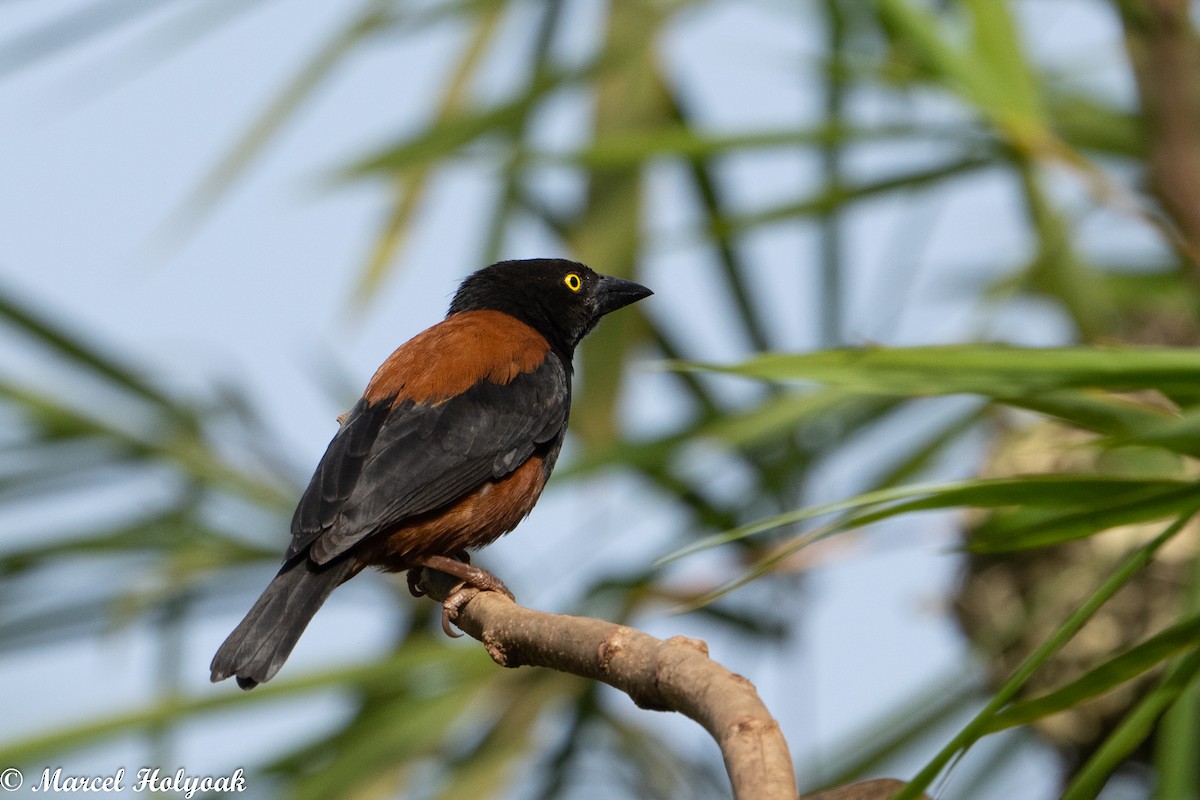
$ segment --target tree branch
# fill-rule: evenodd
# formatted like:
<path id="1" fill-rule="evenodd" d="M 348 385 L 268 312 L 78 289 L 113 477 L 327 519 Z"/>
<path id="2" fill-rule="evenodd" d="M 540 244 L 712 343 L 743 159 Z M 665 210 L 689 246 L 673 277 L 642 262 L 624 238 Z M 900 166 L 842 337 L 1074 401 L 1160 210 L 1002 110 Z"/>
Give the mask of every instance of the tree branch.
<path id="1" fill-rule="evenodd" d="M 642 709 L 680 712 L 702 725 L 717 740 L 737 800 L 796 799 L 797 791 L 791 758 L 783 735 L 750 682 L 710 659 L 704 641 L 678 636 L 664 641 L 628 627 L 595 619 L 547 613 L 524 608 L 497 592 L 480 592 L 461 608 L 454 623 L 464 632 L 483 643 L 492 659 L 502 667 L 541 666 L 603 682 L 627 694 Z M 420 585 L 433 599 L 443 602 L 458 579 L 425 568 Z"/>
<path id="2" fill-rule="evenodd" d="M 503 667 L 540 666 L 600 681 L 625 693 L 642 709 L 680 712 L 702 725 L 719 745 L 736 800 L 796 800 L 797 791 L 791 756 L 779 727 L 748 680 L 729 671 L 709 657 L 707 645 L 701 640 L 678 636 L 663 641 L 632 628 L 596 619 L 547 613 L 524 608 L 498 592 L 480 592 L 462 605 L 454 621 L 462 631 L 483 643 L 492 659 Z M 893 795 L 903 784 L 893 781 L 870 781 L 813 795 L 813 800 L 882 800 Z M 423 570 L 419 586 L 435 601 L 444 602 L 459 580 L 429 568 Z"/>
<path id="3" fill-rule="evenodd" d="M 877 779 L 864 781 L 824 791 L 811 795 L 806 795 L 800 800 L 891 800 L 905 785 L 902 781 L 890 779 Z M 928 800 L 927 795 L 922 795 L 922 800 Z"/>

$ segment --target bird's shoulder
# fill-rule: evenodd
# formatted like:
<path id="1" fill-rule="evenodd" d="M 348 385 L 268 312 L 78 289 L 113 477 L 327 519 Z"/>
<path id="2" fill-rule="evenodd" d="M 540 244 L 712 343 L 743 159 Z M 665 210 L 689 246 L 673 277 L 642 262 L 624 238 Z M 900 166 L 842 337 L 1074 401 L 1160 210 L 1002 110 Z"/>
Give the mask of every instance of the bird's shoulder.
<path id="1" fill-rule="evenodd" d="M 512 382 L 517 376 L 537 370 L 552 353 L 550 343 L 537 331 L 525 323 L 503 312 L 490 310 L 474 310 L 456 313 L 417 335 L 395 350 L 378 369 L 367 386 L 364 397 L 369 405 L 384 402 L 395 405 L 410 401 L 417 404 L 437 404 L 459 395 L 482 382 L 504 385 Z"/>

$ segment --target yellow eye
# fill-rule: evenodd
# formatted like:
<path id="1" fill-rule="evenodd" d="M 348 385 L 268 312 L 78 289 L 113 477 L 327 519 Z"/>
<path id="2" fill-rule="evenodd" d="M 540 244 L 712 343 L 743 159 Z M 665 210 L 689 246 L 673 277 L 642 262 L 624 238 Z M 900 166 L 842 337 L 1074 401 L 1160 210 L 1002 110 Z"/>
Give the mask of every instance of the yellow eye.
<path id="1" fill-rule="evenodd" d="M 582 283 L 580 276 L 573 272 L 566 275 L 563 282 L 572 292 L 577 292 L 581 289 Z"/>

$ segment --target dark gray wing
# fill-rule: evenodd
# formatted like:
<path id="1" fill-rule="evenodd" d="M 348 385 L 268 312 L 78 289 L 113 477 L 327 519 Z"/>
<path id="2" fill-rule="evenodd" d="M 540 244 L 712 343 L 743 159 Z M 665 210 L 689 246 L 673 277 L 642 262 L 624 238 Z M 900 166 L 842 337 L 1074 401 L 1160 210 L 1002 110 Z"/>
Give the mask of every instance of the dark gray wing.
<path id="1" fill-rule="evenodd" d="M 487 480 L 503 477 L 524 463 L 539 446 L 563 435 L 570 403 L 569 379 L 558 357 L 550 354 L 535 371 L 520 374 L 505 385 L 483 380 L 457 396 L 438 403 L 359 401 L 331 442 L 297 508 L 293 520 L 288 559 L 307 548 L 312 559 L 323 564 L 375 532 L 392 527 L 404 519 L 434 510 L 472 491 Z"/>

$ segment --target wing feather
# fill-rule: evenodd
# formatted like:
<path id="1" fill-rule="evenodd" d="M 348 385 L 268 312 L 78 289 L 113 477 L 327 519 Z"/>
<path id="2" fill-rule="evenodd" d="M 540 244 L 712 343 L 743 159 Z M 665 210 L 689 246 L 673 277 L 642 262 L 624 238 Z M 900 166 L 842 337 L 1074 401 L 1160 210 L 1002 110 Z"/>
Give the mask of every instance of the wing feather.
<path id="1" fill-rule="evenodd" d="M 568 374 L 557 356 L 549 353 L 540 366 L 503 384 L 483 380 L 458 395 L 441 402 L 423 404 L 406 399 L 397 403 L 360 401 L 332 441 L 298 507 L 292 523 L 293 538 L 287 558 L 307 549 L 315 562 L 324 563 L 376 532 L 394 527 L 406 518 L 432 511 L 469 493 L 489 479 L 498 479 L 518 468 L 542 445 L 562 436 L 568 415 L 570 398 Z"/>

